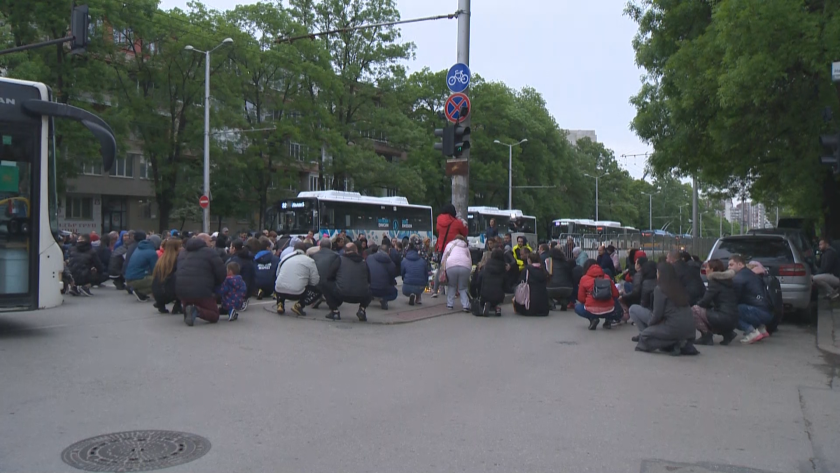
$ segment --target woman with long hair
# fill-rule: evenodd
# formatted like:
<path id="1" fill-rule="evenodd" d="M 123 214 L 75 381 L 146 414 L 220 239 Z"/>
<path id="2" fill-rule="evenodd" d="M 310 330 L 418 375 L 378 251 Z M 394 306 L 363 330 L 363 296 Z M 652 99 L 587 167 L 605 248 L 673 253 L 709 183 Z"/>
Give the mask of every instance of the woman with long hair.
<path id="1" fill-rule="evenodd" d="M 170 313 L 166 308 L 166 304 L 170 303 L 174 303 L 172 313 L 177 314 L 182 313 L 181 303 L 176 296 L 175 291 L 175 272 L 177 264 L 177 260 L 182 246 L 182 240 L 175 238 L 170 238 L 163 243 L 164 253 L 158 260 L 153 270 L 152 292 L 155 300 L 155 306 L 160 313 Z"/>
<path id="2" fill-rule="evenodd" d="M 525 305 L 517 303 L 514 298 L 513 306 L 515 314 L 529 316 L 548 316 L 550 310 L 549 297 L 547 289 L 547 283 L 549 276 L 545 269 L 539 254 L 535 253 L 529 253 L 527 257 L 527 261 L 520 275 L 520 282 L 527 282 L 529 287 L 529 303 L 527 307 Z"/>
<path id="3" fill-rule="evenodd" d="M 652 314 L 647 326 L 641 331 L 636 351 L 650 352 L 658 349 L 670 352 L 673 356 L 698 354 L 693 345 L 695 337 L 695 326 L 689 303 L 689 295 L 681 283 L 673 265 L 668 262 L 657 264 L 658 283 L 653 296 L 654 300 Z"/>

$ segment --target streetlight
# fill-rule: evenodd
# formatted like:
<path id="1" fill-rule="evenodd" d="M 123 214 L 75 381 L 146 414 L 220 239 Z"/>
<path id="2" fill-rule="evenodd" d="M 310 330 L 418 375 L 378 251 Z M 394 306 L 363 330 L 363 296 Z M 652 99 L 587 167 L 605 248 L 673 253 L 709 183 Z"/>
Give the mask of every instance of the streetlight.
<path id="1" fill-rule="evenodd" d="M 682 229 L 682 208 L 687 206 L 691 204 L 684 204 L 679 206 L 680 222 L 680 236 L 682 237 L 683 234 Z"/>
<path id="2" fill-rule="evenodd" d="M 643 192 L 640 194 L 649 196 L 649 220 L 650 230 L 653 231 L 652 216 L 652 197 L 653 193 L 647 193 Z"/>
<path id="3" fill-rule="evenodd" d="M 509 185 L 508 206 L 508 210 L 512 210 L 512 148 L 523 143 L 529 141 L 525 138 L 516 143 L 512 144 L 503 143 L 498 140 L 494 140 L 494 143 L 510 147 L 509 148 Z"/>
<path id="4" fill-rule="evenodd" d="M 185 46 L 184 50 L 200 53 L 205 55 L 205 104 L 204 137 L 204 195 L 210 198 L 210 168 L 209 159 L 210 117 L 210 54 L 217 49 L 227 44 L 233 43 L 233 38 L 226 38 L 219 44 L 210 50 L 204 51 L 195 48 L 191 45 Z M 209 234 L 210 209 L 209 204 L 203 211 L 203 232 Z"/>
<path id="5" fill-rule="evenodd" d="M 584 176 L 590 177 L 595 179 L 596 183 L 596 199 L 595 197 L 596 209 L 595 220 L 599 222 L 599 179 L 609 174 L 609 171 L 599 176 L 593 176 L 589 174 L 584 173 Z"/>

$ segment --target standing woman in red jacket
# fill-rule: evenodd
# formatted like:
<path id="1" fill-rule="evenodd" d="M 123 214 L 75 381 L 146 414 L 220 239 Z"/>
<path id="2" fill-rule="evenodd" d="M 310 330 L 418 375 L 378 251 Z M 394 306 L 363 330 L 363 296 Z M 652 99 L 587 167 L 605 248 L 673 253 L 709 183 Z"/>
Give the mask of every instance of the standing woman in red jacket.
<path id="1" fill-rule="evenodd" d="M 437 219 L 437 241 L 435 245 L 435 249 L 438 255 L 442 255 L 443 251 L 448 243 L 454 240 L 458 235 L 462 235 L 466 239 L 468 235 L 467 229 L 463 222 L 456 217 L 456 209 L 451 203 L 443 206 L 441 213 Z M 438 256 L 436 261 L 440 261 L 440 256 Z"/>

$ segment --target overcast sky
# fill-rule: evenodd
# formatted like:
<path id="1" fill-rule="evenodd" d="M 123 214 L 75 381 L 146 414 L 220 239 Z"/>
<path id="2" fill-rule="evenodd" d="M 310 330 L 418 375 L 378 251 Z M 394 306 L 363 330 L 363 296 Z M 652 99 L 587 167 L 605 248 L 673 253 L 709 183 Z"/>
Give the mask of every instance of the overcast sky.
<path id="1" fill-rule="evenodd" d="M 651 151 L 628 127 L 636 111 L 628 100 L 639 90 L 642 71 L 636 67 L 631 42 L 636 30 L 635 24 L 622 13 L 626 0 L 577 1 L 567 0 L 472 0 L 470 68 L 489 81 L 501 81 L 514 88 L 532 86 L 542 94 L 552 115 L 561 128 L 595 130 L 599 141 L 614 151 L 619 163 L 637 178 L 642 177 L 645 157 L 621 158 L 623 154 L 636 154 Z M 403 40 L 416 44 L 416 59 L 407 65 L 411 71 L 427 67 L 435 71 L 450 67 L 456 60 L 457 19 L 402 25 Z M 457 0 L 396 0 L 403 20 L 449 13 L 457 11 Z M 255 3 L 255 0 L 203 0 L 212 9 L 227 10 L 243 3 Z M 162 9 L 186 8 L 187 0 L 161 0 Z"/>

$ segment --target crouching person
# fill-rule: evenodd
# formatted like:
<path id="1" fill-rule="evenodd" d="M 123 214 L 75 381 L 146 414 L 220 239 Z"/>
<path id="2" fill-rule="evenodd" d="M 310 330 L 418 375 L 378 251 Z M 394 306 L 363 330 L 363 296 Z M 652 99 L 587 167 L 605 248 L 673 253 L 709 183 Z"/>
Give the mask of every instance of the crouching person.
<path id="1" fill-rule="evenodd" d="M 689 304 L 690 300 L 688 293 L 680 281 L 674 266 L 669 263 L 662 263 L 657 266 L 658 274 L 658 285 L 654 291 L 652 315 L 648 326 L 640 333 L 636 351 L 650 352 L 658 349 L 669 352 L 676 357 L 681 354 L 694 355 L 698 353 L 693 344 L 695 337 L 695 329 L 694 322 Z"/>
<path id="2" fill-rule="evenodd" d="M 305 255 L 306 244 L 299 240 L 295 245 L 293 251 L 280 261 L 275 282 L 276 303 L 276 312 L 281 315 L 285 313 L 285 303 L 287 299 L 297 301 L 291 310 L 298 316 L 305 316 L 306 314 L 303 309 L 306 305 L 312 304 L 320 295 L 317 286 L 320 281 L 318 270 L 313 259 Z"/>
<path id="3" fill-rule="evenodd" d="M 228 315 L 228 321 L 233 321 L 237 320 L 239 315 L 237 309 L 241 308 L 247 298 L 247 284 L 240 274 L 241 268 L 239 263 L 231 261 L 226 266 L 227 273 L 226 278 L 221 288 L 221 306 L 220 313 Z"/>
<path id="4" fill-rule="evenodd" d="M 334 266 L 336 272 L 328 278 L 335 281 L 334 290 L 323 294 L 330 309 L 330 313 L 326 317 L 332 320 L 340 320 L 339 308 L 343 302 L 360 304 L 356 315 L 361 322 L 367 321 L 366 310 L 372 299 L 370 287 L 370 273 L 367 265 L 354 244 L 350 243 L 345 245 L 343 254 L 340 258 L 340 263 Z"/>
<path id="5" fill-rule="evenodd" d="M 209 246 L 211 240 L 208 234 L 203 233 L 185 242 L 185 250 L 177 261 L 176 278 L 176 295 L 182 302 L 184 313 L 184 322 L 191 327 L 197 317 L 211 323 L 217 322 L 219 318 L 219 312 L 216 300 L 215 289 L 223 283 L 226 277 L 226 272 L 224 264 L 215 250 Z"/>

